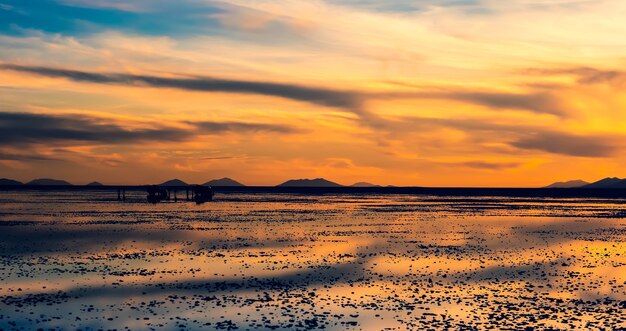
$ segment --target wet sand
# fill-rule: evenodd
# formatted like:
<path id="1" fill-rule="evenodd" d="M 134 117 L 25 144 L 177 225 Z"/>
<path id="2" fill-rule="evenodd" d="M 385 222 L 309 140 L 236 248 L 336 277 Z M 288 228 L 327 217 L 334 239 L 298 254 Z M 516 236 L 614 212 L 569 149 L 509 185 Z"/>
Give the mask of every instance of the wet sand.
<path id="1" fill-rule="evenodd" d="M 143 193 L 129 194 L 126 202 L 115 202 L 111 193 L 103 193 L 95 201 L 91 192 L 0 192 L 0 329 L 151 329 L 297 330 L 314 329 L 345 330 L 468 329 L 626 329 L 626 201 L 621 199 L 534 198 L 332 194 L 323 195 L 242 193 L 217 194 L 214 202 L 201 205 L 186 203 L 145 204 Z"/>

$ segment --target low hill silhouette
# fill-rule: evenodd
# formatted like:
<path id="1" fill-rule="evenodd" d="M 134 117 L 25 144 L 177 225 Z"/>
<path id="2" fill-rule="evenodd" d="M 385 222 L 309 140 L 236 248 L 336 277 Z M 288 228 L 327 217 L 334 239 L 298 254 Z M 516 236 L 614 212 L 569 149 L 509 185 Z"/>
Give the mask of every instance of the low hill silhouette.
<path id="1" fill-rule="evenodd" d="M 581 180 L 569 180 L 571 181 L 560 182 L 556 182 L 552 184 L 545 187 L 546 188 L 577 188 L 585 186 L 590 184 L 591 183 Z"/>
<path id="2" fill-rule="evenodd" d="M 187 186 L 190 185 L 181 180 L 177 179 L 172 179 L 159 184 L 159 186 Z"/>
<path id="3" fill-rule="evenodd" d="M 38 179 L 35 179 L 25 184 L 28 185 L 37 185 L 56 186 L 72 186 L 73 184 L 63 180 L 52 179 L 48 178 L 42 178 Z"/>
<path id="4" fill-rule="evenodd" d="M 382 186 L 374 184 L 367 182 L 358 182 L 353 184 L 352 183 L 351 187 L 380 187 Z"/>
<path id="5" fill-rule="evenodd" d="M 86 186 L 104 186 L 103 184 L 97 181 L 93 181 L 93 182 L 86 184 Z"/>
<path id="6" fill-rule="evenodd" d="M 340 187 L 344 186 L 327 180 L 323 178 L 317 178 L 315 179 L 295 179 L 289 180 L 276 186 L 280 187 Z"/>
<path id="7" fill-rule="evenodd" d="M 609 177 L 605 178 L 587 185 L 583 186 L 585 188 L 626 188 L 626 180 L 615 177 Z"/>
<path id="8" fill-rule="evenodd" d="M 230 178 L 224 177 L 225 178 L 218 179 L 214 179 L 203 184 L 204 186 L 223 187 L 240 187 L 247 186 L 234 180 Z"/>
<path id="9" fill-rule="evenodd" d="M 12 179 L 4 178 L 0 178 L 0 185 L 22 185 L 23 183 Z"/>

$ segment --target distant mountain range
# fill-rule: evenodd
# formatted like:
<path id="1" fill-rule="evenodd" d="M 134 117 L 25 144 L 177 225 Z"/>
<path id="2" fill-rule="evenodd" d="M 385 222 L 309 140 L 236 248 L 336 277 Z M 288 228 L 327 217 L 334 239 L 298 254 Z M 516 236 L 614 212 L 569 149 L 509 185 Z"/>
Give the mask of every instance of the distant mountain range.
<path id="1" fill-rule="evenodd" d="M 592 183 L 590 183 L 580 180 L 575 180 L 564 182 L 558 182 L 550 185 L 545 188 L 587 188 L 591 189 L 614 188 L 619 189 L 626 188 L 626 179 L 623 179 L 615 177 L 608 177 Z"/>
<path id="2" fill-rule="evenodd" d="M 233 187 L 241 187 L 246 186 L 232 179 L 228 178 L 223 178 L 219 179 L 215 179 L 201 185 L 205 186 L 226 187 L 226 186 Z M 187 186 L 192 185 L 185 182 L 179 179 L 172 179 L 157 185 L 162 186 Z"/>
<path id="3" fill-rule="evenodd" d="M 603 188 L 612 189 L 626 189 L 626 179 L 615 177 L 608 177 L 592 183 L 589 183 L 580 179 L 554 183 L 543 188 L 582 188 L 599 189 Z M 292 179 L 276 186 L 278 187 L 343 187 L 345 186 L 322 178 L 316 178 L 314 179 Z M 35 179 L 24 184 L 17 180 L 6 178 L 0 178 L 0 186 L 32 185 L 47 186 L 71 186 L 74 185 L 64 180 L 45 178 Z M 204 186 L 225 187 L 245 187 L 246 185 L 230 178 L 225 177 L 220 179 L 214 179 L 203 184 Z M 188 186 L 191 185 L 179 179 L 172 179 L 157 185 L 162 186 Z M 356 182 L 349 187 L 382 187 L 382 186 L 366 182 Z M 94 181 L 85 186 L 104 186 L 102 183 Z M 394 186 L 385 186 L 388 187 L 396 187 Z"/>
<path id="4" fill-rule="evenodd" d="M 277 187 L 340 187 L 344 186 L 327 180 L 323 178 L 317 178 L 315 179 L 297 179 L 289 180 L 281 184 L 277 185 Z"/>
<path id="5" fill-rule="evenodd" d="M 0 185 L 22 185 L 23 183 L 12 179 L 2 178 L 0 178 Z"/>
<path id="6" fill-rule="evenodd" d="M 172 179 L 157 185 L 162 186 L 187 186 L 190 185 L 181 180 L 177 179 Z"/>
<path id="7" fill-rule="evenodd" d="M 230 178 L 224 177 L 226 178 L 216 179 L 212 180 L 203 184 L 204 186 L 221 187 L 244 187 L 245 185 L 238 182 Z"/>
<path id="8" fill-rule="evenodd" d="M 582 180 L 570 180 L 572 181 L 561 182 L 557 182 L 547 186 L 544 188 L 575 188 L 580 187 L 591 184 L 587 182 Z"/>
<path id="9" fill-rule="evenodd" d="M 351 187 L 380 187 L 382 186 L 366 182 L 358 182 L 356 183 L 351 185 Z"/>
<path id="10" fill-rule="evenodd" d="M 63 180 L 52 179 L 48 178 L 42 178 L 38 179 L 35 179 L 31 181 L 26 183 L 25 185 L 32 185 L 51 186 L 72 186 L 73 184 Z"/>
<path id="11" fill-rule="evenodd" d="M 587 182 L 580 179 L 554 183 L 544 188 L 622 188 L 626 189 L 626 179 L 614 177 L 608 177 L 592 183 Z M 345 186 L 322 178 L 316 178 L 314 179 L 295 179 L 289 180 L 281 184 L 276 187 L 343 187 Z M 219 187 L 243 187 L 244 185 L 230 178 L 213 179 L 203 185 Z M 188 184 L 178 179 L 173 179 L 159 185 L 163 186 L 186 186 Z M 356 182 L 349 187 L 382 187 L 382 186 L 366 182 Z M 5 181 L 10 181 L 10 179 L 2 179 Z M 17 185 L 15 184 L 3 184 L 6 185 Z M 2 180 L 0 180 L 0 185 L 2 185 Z M 63 185 L 61 184 L 53 184 L 56 185 Z"/>
<path id="12" fill-rule="evenodd" d="M 289 180 L 276 186 L 280 187 L 343 187 L 343 185 L 321 178 L 317 178 L 315 179 L 297 179 Z M 225 177 L 220 179 L 214 179 L 203 184 L 204 186 L 223 187 L 245 187 L 246 185 L 230 178 Z M 73 184 L 63 180 L 44 178 L 32 180 L 24 185 L 37 185 L 60 186 L 69 186 Z M 187 186 L 191 185 L 179 179 L 172 179 L 156 185 L 161 186 L 169 187 L 176 186 Z M 5 178 L 0 178 L 0 186 L 23 185 L 21 182 L 11 179 Z M 350 186 L 353 187 L 382 187 L 377 185 L 366 182 L 358 182 Z M 102 183 L 95 181 L 86 184 L 86 186 L 104 186 Z"/>
<path id="13" fill-rule="evenodd" d="M 596 182 L 583 186 L 583 188 L 626 188 L 626 180 L 615 177 L 608 177 L 610 178 L 605 178 Z"/>

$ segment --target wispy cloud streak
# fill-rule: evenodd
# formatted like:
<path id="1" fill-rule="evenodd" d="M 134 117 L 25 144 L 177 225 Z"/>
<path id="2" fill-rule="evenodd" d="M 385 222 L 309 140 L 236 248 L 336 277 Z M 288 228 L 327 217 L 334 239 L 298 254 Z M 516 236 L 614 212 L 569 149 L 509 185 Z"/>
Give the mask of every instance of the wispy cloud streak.
<path id="1" fill-rule="evenodd" d="M 132 86 L 145 86 L 161 88 L 171 88 L 192 91 L 237 93 L 265 95 L 306 102 L 326 106 L 355 109 L 361 105 L 361 97 L 358 93 L 291 84 L 257 81 L 234 80 L 205 77 L 183 78 L 174 78 L 144 75 L 138 75 L 118 73 L 97 73 L 85 71 L 35 66 L 25 66 L 10 64 L 1 64 L 0 69 L 29 73 L 49 77 L 64 78 L 80 82 L 88 82 L 102 84 L 116 84 Z"/>

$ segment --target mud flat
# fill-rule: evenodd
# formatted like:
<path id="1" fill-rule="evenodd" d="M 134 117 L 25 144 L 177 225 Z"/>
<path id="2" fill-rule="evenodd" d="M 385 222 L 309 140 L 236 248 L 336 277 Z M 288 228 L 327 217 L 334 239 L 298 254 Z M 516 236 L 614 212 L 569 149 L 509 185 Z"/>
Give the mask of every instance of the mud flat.
<path id="1" fill-rule="evenodd" d="M 293 194 L 217 194 L 215 202 L 199 205 L 188 203 L 145 204 L 141 195 L 130 195 L 124 203 L 105 199 L 93 200 L 85 192 L 0 192 L 0 329 L 177 329 L 345 330 L 468 329 L 626 329 L 626 203 L 618 199 L 411 196 L 407 195 Z"/>

